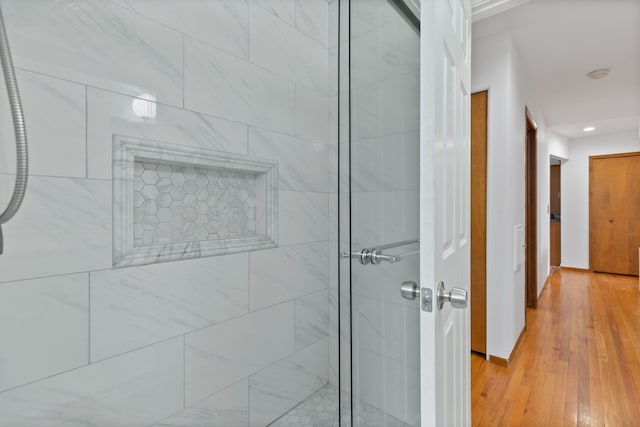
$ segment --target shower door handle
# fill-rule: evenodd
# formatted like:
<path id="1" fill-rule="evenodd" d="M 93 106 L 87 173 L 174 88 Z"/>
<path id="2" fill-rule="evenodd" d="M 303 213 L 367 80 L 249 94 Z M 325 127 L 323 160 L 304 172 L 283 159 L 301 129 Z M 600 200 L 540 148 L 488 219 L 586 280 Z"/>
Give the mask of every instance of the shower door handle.
<path id="1" fill-rule="evenodd" d="M 361 264 L 366 265 L 370 264 L 375 265 L 381 264 L 383 262 L 395 263 L 401 261 L 401 257 L 398 255 L 386 255 L 382 253 L 379 249 L 362 249 L 361 251 L 348 253 L 349 252 L 342 252 L 341 257 L 345 258 L 350 257 L 359 260 Z"/>

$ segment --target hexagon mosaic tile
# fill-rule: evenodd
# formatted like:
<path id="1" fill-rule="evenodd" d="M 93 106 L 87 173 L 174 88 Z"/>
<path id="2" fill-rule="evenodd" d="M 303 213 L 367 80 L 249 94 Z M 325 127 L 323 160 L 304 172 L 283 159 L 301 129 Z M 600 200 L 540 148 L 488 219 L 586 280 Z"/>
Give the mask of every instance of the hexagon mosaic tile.
<path id="1" fill-rule="evenodd" d="M 278 243 L 278 161 L 182 145 L 177 145 L 115 135 L 113 153 L 113 267 L 121 267 L 249 251 L 276 247 Z"/>
<path id="2" fill-rule="evenodd" d="M 134 165 L 134 246 L 141 246 L 174 242 L 211 240 L 256 235 L 256 175 L 254 174 L 184 165 L 136 161 Z"/>

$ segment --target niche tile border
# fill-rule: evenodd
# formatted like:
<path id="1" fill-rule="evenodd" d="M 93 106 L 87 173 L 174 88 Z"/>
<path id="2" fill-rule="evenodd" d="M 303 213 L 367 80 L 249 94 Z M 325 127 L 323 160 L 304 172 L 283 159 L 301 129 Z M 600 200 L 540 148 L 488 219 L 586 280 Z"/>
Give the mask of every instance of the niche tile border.
<path id="1" fill-rule="evenodd" d="M 277 202 L 278 165 L 275 161 L 222 152 L 201 148 L 196 148 L 118 135 L 113 135 L 113 267 L 124 267 L 234 253 L 277 247 L 278 243 Z M 135 227 L 141 225 L 134 216 L 136 194 L 141 190 L 134 187 L 140 182 L 135 169 L 142 163 L 152 163 L 174 167 L 194 168 L 254 176 L 256 183 L 256 209 L 255 218 L 257 225 L 250 234 L 238 237 L 163 242 L 143 244 L 140 239 L 136 239 Z"/>

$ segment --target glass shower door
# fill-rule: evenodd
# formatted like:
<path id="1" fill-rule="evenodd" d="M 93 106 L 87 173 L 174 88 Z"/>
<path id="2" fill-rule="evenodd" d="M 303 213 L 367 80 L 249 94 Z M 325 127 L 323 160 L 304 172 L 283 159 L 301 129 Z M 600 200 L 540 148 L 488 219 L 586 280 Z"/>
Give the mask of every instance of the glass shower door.
<path id="1" fill-rule="evenodd" d="M 350 0 L 350 39 L 350 195 L 351 219 L 350 223 L 351 349 L 351 396 L 353 425 L 415 426 L 420 424 L 419 319 L 419 301 L 404 299 L 400 292 L 403 282 L 419 282 L 419 62 L 420 32 L 391 0 Z"/>

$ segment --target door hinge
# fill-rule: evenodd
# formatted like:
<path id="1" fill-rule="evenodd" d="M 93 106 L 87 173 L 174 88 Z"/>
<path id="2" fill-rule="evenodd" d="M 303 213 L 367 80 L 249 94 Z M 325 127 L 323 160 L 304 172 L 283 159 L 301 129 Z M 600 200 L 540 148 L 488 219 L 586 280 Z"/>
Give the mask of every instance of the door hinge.
<path id="1" fill-rule="evenodd" d="M 432 289 L 424 287 L 421 290 L 420 294 L 421 300 L 421 309 L 424 311 L 428 312 L 432 312 L 433 299 L 432 296 Z"/>

